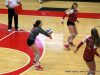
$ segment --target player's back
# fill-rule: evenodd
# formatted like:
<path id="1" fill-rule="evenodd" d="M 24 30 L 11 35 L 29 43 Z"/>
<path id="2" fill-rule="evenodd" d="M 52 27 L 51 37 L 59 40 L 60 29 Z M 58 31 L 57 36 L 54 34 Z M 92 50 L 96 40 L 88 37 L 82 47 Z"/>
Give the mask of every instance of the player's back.
<path id="1" fill-rule="evenodd" d="M 93 41 L 91 36 L 88 36 L 86 39 L 86 47 L 84 52 L 84 56 L 83 56 L 86 60 L 90 60 L 94 59 L 93 47 L 94 47 Z"/>
<path id="2" fill-rule="evenodd" d="M 93 42 L 92 37 L 90 36 L 88 36 L 86 40 L 86 47 L 88 50 L 92 50 L 94 45 Z"/>

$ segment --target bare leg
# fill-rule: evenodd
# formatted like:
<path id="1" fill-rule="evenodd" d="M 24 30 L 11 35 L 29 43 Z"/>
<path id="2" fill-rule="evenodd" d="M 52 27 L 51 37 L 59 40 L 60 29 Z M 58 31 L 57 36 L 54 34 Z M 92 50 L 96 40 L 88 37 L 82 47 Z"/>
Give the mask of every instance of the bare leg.
<path id="1" fill-rule="evenodd" d="M 75 34 L 78 34 L 78 32 L 75 24 L 73 27 L 74 32 L 74 37 L 73 35 L 72 40 L 77 36 Z"/>
<path id="2" fill-rule="evenodd" d="M 36 53 L 34 51 L 34 61 L 36 61 Z"/>
<path id="3" fill-rule="evenodd" d="M 70 34 L 74 34 L 73 26 L 71 25 L 69 26 L 68 26 Z M 71 37 L 69 36 L 67 41 L 70 42 Z"/>
<path id="4" fill-rule="evenodd" d="M 34 45 L 30 46 L 34 51 L 35 53 L 40 55 L 40 52 L 36 44 L 32 44 Z M 37 57 L 36 60 L 36 62 L 39 62 L 39 59 Z M 36 54 L 35 56 L 36 58 Z"/>
<path id="5" fill-rule="evenodd" d="M 95 75 L 96 66 L 95 61 L 90 61 L 92 62 L 86 62 L 87 66 L 89 67 L 90 73 L 86 74 L 88 75 L 91 74 Z"/>

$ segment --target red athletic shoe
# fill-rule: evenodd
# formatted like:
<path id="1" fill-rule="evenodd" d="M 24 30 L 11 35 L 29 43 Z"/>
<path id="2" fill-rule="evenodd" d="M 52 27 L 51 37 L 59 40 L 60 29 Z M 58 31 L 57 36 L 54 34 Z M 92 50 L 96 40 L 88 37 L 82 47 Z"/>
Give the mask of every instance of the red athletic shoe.
<path id="1" fill-rule="evenodd" d="M 33 61 L 33 65 L 37 64 L 36 63 L 36 61 Z M 39 63 L 40 63 L 40 62 L 39 61 Z"/>
<path id="2" fill-rule="evenodd" d="M 68 45 L 64 45 L 64 46 L 67 50 L 71 50 L 70 49 Z"/>
<path id="3" fill-rule="evenodd" d="M 38 70 L 43 70 L 43 68 L 39 65 L 34 68 Z"/>
<path id="4" fill-rule="evenodd" d="M 76 46 L 71 42 L 69 42 L 69 45 L 74 46 Z"/>

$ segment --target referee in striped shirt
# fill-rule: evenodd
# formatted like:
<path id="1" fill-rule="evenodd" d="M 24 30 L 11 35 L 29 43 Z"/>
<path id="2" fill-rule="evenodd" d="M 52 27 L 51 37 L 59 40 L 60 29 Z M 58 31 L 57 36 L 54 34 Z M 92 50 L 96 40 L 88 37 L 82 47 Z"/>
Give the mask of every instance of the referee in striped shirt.
<path id="1" fill-rule="evenodd" d="M 6 3 L 5 4 L 8 9 L 8 31 L 11 31 L 12 25 L 12 19 L 14 15 L 15 30 L 20 30 L 18 27 L 18 15 L 15 15 L 14 7 L 16 7 L 18 2 L 19 5 L 22 5 L 19 0 L 6 0 Z"/>

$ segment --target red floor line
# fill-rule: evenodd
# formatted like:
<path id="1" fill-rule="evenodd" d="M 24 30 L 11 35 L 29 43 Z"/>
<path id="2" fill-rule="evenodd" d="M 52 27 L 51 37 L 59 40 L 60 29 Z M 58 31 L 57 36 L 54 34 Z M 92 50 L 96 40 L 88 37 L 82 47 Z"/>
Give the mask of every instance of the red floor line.
<path id="1" fill-rule="evenodd" d="M 51 11 L 43 11 L 29 10 L 23 10 L 23 12 L 18 15 L 25 15 L 38 16 L 49 16 L 56 17 L 60 17 L 64 16 L 65 12 L 61 12 Z M 79 12 L 78 18 L 87 18 L 96 19 L 100 19 L 100 13 L 83 13 Z M 0 14 L 8 14 L 8 10 L 6 9 L 0 9 Z M 67 15 L 66 17 L 68 17 Z"/>
<path id="2" fill-rule="evenodd" d="M 30 62 L 25 66 L 17 70 L 10 72 L 2 74 L 0 74 L 1 75 L 18 75 L 22 73 L 28 69 L 33 66 L 34 55 L 34 51 L 27 45 L 27 39 L 30 33 L 26 31 L 26 32 L 16 32 L 6 38 L 1 41 L 0 42 L 0 47 L 5 48 L 13 49 L 18 50 L 27 54 L 30 58 Z M 7 28 L 8 26 L 4 24 L 1 24 L 0 22 L 0 34 L 3 33 L 4 33 L 4 35 L 0 35 L 1 38 L 6 36 L 10 34 L 11 33 L 13 32 L 9 32 L 8 34 Z M 35 42 L 37 45 L 40 51 L 40 56 L 42 56 L 43 50 L 44 49 L 43 46 L 42 42 L 37 38 Z M 25 31 L 25 30 L 20 29 L 22 30 L 20 31 Z M 14 60 L 12 63 L 13 65 Z M 14 27 L 11 28 L 14 29 Z"/>

